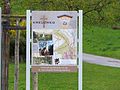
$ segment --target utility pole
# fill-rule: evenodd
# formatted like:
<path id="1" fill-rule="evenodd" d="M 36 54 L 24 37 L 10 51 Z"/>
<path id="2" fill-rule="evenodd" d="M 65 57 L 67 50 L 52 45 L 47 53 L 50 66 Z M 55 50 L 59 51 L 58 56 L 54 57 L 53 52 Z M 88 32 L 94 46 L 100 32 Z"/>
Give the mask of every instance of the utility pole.
<path id="1" fill-rule="evenodd" d="M 8 90 L 8 72 L 9 58 L 9 41 L 10 43 L 9 37 L 8 30 L 2 30 L 2 43 L 1 41 L 2 45 L 1 44 L 2 48 L 1 52 L 2 62 L 2 67 L 1 72 L 2 70 L 2 75 L 1 78 L 2 76 L 1 90 Z M 9 15 L 10 13 L 10 0 L 4 0 L 4 7 L 3 14 Z M 5 19 L 2 23 L 3 27 L 8 27 L 10 23 L 9 24 L 9 19 Z"/>

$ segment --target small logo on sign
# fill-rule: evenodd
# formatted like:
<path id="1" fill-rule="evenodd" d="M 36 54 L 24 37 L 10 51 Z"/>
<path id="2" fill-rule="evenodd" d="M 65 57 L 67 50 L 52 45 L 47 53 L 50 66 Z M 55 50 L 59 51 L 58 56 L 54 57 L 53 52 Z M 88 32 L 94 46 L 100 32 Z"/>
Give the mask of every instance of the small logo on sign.
<path id="1" fill-rule="evenodd" d="M 55 21 L 49 20 L 49 18 L 44 15 L 41 17 L 39 17 L 41 18 L 35 21 L 33 21 L 33 24 L 42 25 L 43 25 L 43 28 L 46 28 L 47 25 L 50 25 L 55 24 Z"/>
<path id="2" fill-rule="evenodd" d="M 43 28 L 45 28 L 45 24 L 47 23 L 45 23 L 48 19 L 45 15 L 41 18 L 40 19 L 42 22 L 43 20 Z"/>
<path id="3" fill-rule="evenodd" d="M 61 15 L 56 17 L 59 18 L 62 23 L 62 27 L 65 29 L 69 26 L 70 20 L 74 17 L 67 15 Z"/>

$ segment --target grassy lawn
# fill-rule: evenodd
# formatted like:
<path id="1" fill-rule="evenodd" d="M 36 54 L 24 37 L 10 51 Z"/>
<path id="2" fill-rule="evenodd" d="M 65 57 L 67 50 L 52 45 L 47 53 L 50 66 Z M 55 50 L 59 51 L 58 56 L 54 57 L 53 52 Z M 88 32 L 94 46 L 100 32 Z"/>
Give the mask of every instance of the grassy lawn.
<path id="1" fill-rule="evenodd" d="M 119 84 L 120 82 L 120 70 L 119 68 L 115 68 L 102 66 L 92 64 L 84 63 L 83 66 L 83 90 L 119 90 L 120 86 Z M 75 90 L 79 89 L 77 87 L 78 82 L 77 79 L 77 73 L 40 73 L 39 76 L 39 90 Z M 25 64 L 20 64 L 20 75 L 19 86 L 19 90 L 25 90 Z M 14 65 L 12 64 L 10 64 L 9 71 L 10 71 L 9 74 L 9 90 L 15 90 L 13 89 L 14 87 Z"/>
<path id="2" fill-rule="evenodd" d="M 85 53 L 89 53 L 98 55 L 111 57 L 120 59 L 120 30 L 113 30 L 110 28 L 103 27 L 91 26 L 88 25 L 84 27 L 83 38 L 83 48 Z"/>
<path id="3" fill-rule="evenodd" d="M 26 74 L 25 76 L 26 73 L 25 64 L 20 64 L 20 70 L 19 74 L 20 72 L 19 77 L 19 90 L 25 90 L 25 86 L 26 80 L 25 82 L 26 78 Z M 7 90 L 14 90 L 14 64 L 9 64 L 9 81 L 8 79 L 9 85 L 9 89 Z"/>
<path id="4" fill-rule="evenodd" d="M 120 82 L 120 75 L 119 77 L 120 73 L 120 68 L 115 68 L 103 66 L 97 65 L 92 64 L 84 63 L 83 68 L 84 68 L 83 71 L 83 90 L 119 90 L 120 88 L 120 84 L 119 86 Z"/>
<path id="5" fill-rule="evenodd" d="M 77 83 L 78 83 L 77 77 L 77 73 L 39 73 L 39 90 L 78 90 L 77 86 L 78 87 Z M 20 64 L 20 75 L 19 86 L 19 90 L 25 90 L 25 64 Z M 9 69 L 9 90 L 14 90 L 14 64 L 10 64 Z M 32 87 L 32 84 L 31 85 Z"/>

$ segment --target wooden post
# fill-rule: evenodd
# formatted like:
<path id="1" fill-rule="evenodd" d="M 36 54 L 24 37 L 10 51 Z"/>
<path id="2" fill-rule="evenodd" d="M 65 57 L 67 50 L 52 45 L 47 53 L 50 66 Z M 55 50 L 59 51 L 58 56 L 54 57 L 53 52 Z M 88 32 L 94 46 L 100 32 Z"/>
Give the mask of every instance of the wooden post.
<path id="1" fill-rule="evenodd" d="M 3 30 L 2 33 L 2 40 L 1 44 L 2 50 L 1 51 L 1 55 L 2 59 L 1 57 L 2 63 L 1 61 L 2 65 L 1 71 L 2 75 L 1 74 L 2 79 L 1 84 L 2 84 L 1 86 L 1 90 L 8 90 L 8 72 L 9 58 L 9 47 L 10 43 L 9 45 L 10 42 L 9 35 L 7 30 Z M 4 0 L 4 9 L 3 13 L 9 15 L 10 13 L 10 5 L 9 0 Z M 5 24 L 6 28 L 9 24 L 9 20 L 6 20 Z"/>
<path id="2" fill-rule="evenodd" d="M 9 63 L 8 56 L 9 51 L 8 50 L 9 46 L 8 48 L 8 41 L 9 43 L 8 39 L 9 41 L 8 37 L 7 33 L 9 33 L 5 30 L 3 30 L 2 35 L 2 57 L 1 55 L 2 59 L 2 90 L 8 90 L 8 67 Z"/>
<path id="3" fill-rule="evenodd" d="M 16 30 L 16 34 L 15 43 L 15 69 L 14 73 L 15 71 L 14 78 L 14 90 L 18 90 L 18 86 L 19 78 L 19 45 L 20 31 L 18 30 Z M 17 19 L 16 26 L 18 26 L 19 21 Z"/>
<path id="4" fill-rule="evenodd" d="M 33 72 L 32 75 L 33 86 L 33 90 L 38 90 L 38 73 L 37 72 Z"/>

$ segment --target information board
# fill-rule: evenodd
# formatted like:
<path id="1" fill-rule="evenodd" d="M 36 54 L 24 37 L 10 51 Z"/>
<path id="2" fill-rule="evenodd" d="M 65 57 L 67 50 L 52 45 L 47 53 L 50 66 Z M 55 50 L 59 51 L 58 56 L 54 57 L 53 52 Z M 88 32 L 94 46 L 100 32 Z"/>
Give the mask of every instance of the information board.
<path id="1" fill-rule="evenodd" d="M 32 11 L 32 72 L 72 72 L 77 71 L 77 12 L 75 11 Z"/>

